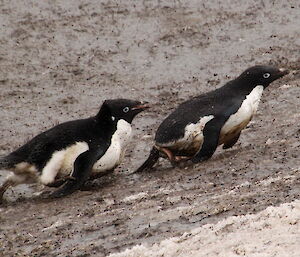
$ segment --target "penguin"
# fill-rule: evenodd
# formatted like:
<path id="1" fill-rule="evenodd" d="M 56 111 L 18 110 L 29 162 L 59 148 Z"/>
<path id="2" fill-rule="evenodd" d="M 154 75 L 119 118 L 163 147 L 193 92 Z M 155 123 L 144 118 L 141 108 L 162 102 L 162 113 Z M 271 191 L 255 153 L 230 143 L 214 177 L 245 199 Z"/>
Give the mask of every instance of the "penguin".
<path id="1" fill-rule="evenodd" d="M 140 172 L 146 169 L 151 169 L 160 157 L 168 158 L 173 167 L 182 161 L 190 160 L 194 163 L 198 163 L 209 159 L 215 151 L 218 145 L 223 145 L 223 149 L 231 148 L 238 140 L 242 131 L 251 120 L 257 110 L 260 99 L 264 89 L 268 87 L 270 83 L 288 74 L 288 70 L 281 68 L 280 69 L 270 66 L 257 65 L 247 69 L 238 77 L 228 82 L 223 86 L 217 89 L 195 97 L 181 104 L 161 123 L 156 132 L 154 145 L 147 160 L 135 171 Z"/>
<path id="2" fill-rule="evenodd" d="M 105 100 L 96 116 L 83 119 L 74 120 L 62 123 L 36 136 L 19 148 L 6 156 L 0 158 L 0 169 L 6 169 L 12 171 L 0 189 L 0 202 L 8 187 L 26 183 L 32 183 L 39 182 L 47 186 L 56 187 L 62 186 L 50 196 L 55 197 L 61 197 L 69 194 L 80 188 L 86 180 L 100 173 L 113 170 L 122 160 L 127 146 L 131 139 L 132 133 L 131 122 L 137 114 L 149 107 L 146 102 L 137 101 L 125 99 L 115 99 L 111 100 Z"/>

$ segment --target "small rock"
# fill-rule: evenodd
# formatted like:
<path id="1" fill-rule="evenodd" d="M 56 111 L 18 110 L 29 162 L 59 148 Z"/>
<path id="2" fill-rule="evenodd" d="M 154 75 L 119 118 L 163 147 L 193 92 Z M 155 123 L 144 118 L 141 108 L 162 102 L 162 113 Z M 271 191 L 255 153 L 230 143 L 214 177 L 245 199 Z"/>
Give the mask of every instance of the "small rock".
<path id="1" fill-rule="evenodd" d="M 285 84 L 279 87 L 281 89 L 287 89 L 291 87 L 291 85 L 287 84 Z"/>
<path id="2" fill-rule="evenodd" d="M 105 203 L 105 204 L 109 205 L 113 205 L 115 202 L 115 200 L 114 199 L 110 199 L 106 198 L 107 199 L 103 199 Z"/>
<path id="3" fill-rule="evenodd" d="M 274 142 L 270 137 L 266 142 L 265 144 L 268 146 L 274 143 Z"/>
<path id="4" fill-rule="evenodd" d="M 42 230 L 43 232 L 54 228 L 60 227 L 64 225 L 64 222 L 61 220 L 56 221 L 54 224 L 53 224 L 50 226 L 43 229 Z"/>
<path id="5" fill-rule="evenodd" d="M 142 136 L 142 139 L 145 139 L 152 138 L 152 135 L 146 135 Z"/>

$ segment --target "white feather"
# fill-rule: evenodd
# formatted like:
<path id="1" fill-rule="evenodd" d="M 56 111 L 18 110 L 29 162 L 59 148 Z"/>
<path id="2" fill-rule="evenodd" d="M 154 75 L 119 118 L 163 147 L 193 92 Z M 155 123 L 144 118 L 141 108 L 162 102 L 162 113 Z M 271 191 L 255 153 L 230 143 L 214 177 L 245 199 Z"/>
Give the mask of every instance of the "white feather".
<path id="1" fill-rule="evenodd" d="M 41 183 L 45 184 L 46 185 L 51 183 L 54 182 L 56 176 L 60 169 L 65 157 L 66 150 L 62 150 L 60 151 L 54 152 L 51 158 L 43 169 L 40 178 Z"/>
<path id="2" fill-rule="evenodd" d="M 241 131 L 249 123 L 253 116 L 256 112 L 263 92 L 263 86 L 259 85 L 257 85 L 246 98 L 243 102 L 241 106 L 236 113 L 231 116 L 226 122 L 222 128 L 221 131 L 221 135 L 223 135 L 231 133 L 236 130 L 237 130 L 237 132 Z"/>
<path id="3" fill-rule="evenodd" d="M 64 158 L 59 171 L 60 174 L 69 175 L 73 170 L 74 163 L 77 157 L 82 153 L 88 150 L 89 148 L 88 144 L 85 142 L 76 142 L 75 144 L 69 147 L 65 150 L 65 153 Z"/>
<path id="4" fill-rule="evenodd" d="M 119 120 L 117 124 L 117 129 L 113 136 L 112 137 L 110 146 L 106 152 L 102 157 L 101 159 L 96 162 L 93 168 L 93 172 L 99 172 L 109 170 L 114 168 L 118 165 L 120 164 L 124 157 L 126 148 L 132 137 L 132 129 L 130 124 L 124 120 Z"/>

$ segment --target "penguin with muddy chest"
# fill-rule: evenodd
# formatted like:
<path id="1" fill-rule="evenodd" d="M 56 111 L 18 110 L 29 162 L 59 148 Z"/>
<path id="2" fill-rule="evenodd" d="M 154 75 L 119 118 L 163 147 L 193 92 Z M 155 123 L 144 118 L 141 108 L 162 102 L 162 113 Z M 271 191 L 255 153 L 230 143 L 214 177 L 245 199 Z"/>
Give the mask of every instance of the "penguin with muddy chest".
<path id="1" fill-rule="evenodd" d="M 74 120 L 60 124 L 38 135 L 22 146 L 15 151 L 0 159 L 0 169 L 6 169 L 13 172 L 0 188 L 0 202 L 4 193 L 8 187 L 26 183 L 33 183 L 38 181 L 45 185 L 55 187 L 63 186 L 52 194 L 53 197 L 60 197 L 71 193 L 78 189 L 83 185 L 85 181 L 104 172 L 110 171 L 120 164 L 127 146 L 131 139 L 132 132 L 131 123 L 134 117 L 139 113 L 147 108 L 147 104 L 137 101 L 125 99 L 115 99 L 111 100 L 106 100 L 102 105 L 97 115 L 86 119 Z"/>
<path id="2" fill-rule="evenodd" d="M 180 104 L 160 125 L 155 136 L 155 143 L 148 158 L 137 170 L 137 172 L 152 168 L 160 157 L 168 158 L 173 165 L 177 165 L 179 161 L 190 160 L 194 163 L 198 163 L 207 160 L 213 155 L 218 145 L 223 145 L 224 149 L 231 148 L 238 140 L 242 131 L 250 121 L 257 110 L 260 99 L 264 90 L 272 82 L 289 73 L 284 69 L 278 69 L 274 67 L 258 65 L 247 69 L 240 76 L 235 79 L 230 81 L 223 86 L 213 91 L 200 95 Z"/>

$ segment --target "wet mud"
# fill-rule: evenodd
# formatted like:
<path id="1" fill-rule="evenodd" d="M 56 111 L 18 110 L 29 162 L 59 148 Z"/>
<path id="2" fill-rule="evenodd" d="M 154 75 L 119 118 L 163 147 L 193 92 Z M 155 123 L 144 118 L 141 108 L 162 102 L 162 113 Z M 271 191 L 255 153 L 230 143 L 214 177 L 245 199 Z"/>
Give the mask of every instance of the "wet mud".
<path id="1" fill-rule="evenodd" d="M 0 106 L 1 110 L 0 119 L 1 134 L 0 155 L 8 153 L 38 133 L 63 121 L 94 115 L 105 99 L 123 97 L 148 101 L 153 104 L 152 109 L 139 115 L 133 123 L 135 131 L 134 139 L 121 166 L 112 174 L 91 183 L 88 188 L 58 200 L 41 199 L 37 193 L 49 189 L 38 185 L 24 185 L 8 190 L 5 196 L 6 202 L 0 206 L 0 256 L 105 256 L 141 243 L 151 244 L 170 237 L 178 236 L 203 224 L 214 223 L 228 216 L 255 213 L 270 207 L 300 199 L 300 139 L 299 121 L 300 117 L 300 25 L 299 2 L 295 1 L 191 1 L 79 1 L 25 1 L 14 0 L 0 2 Z M 211 159 L 198 165 L 174 169 L 163 159 L 151 173 L 131 174 L 145 159 L 151 148 L 155 130 L 164 117 L 183 100 L 216 88 L 238 75 L 245 69 L 256 64 L 270 64 L 289 69 L 290 74 L 274 83 L 265 91 L 257 114 L 242 134 L 239 141 L 231 150 L 218 149 Z M 0 179 L 1 184 L 7 173 L 1 170 Z"/>

